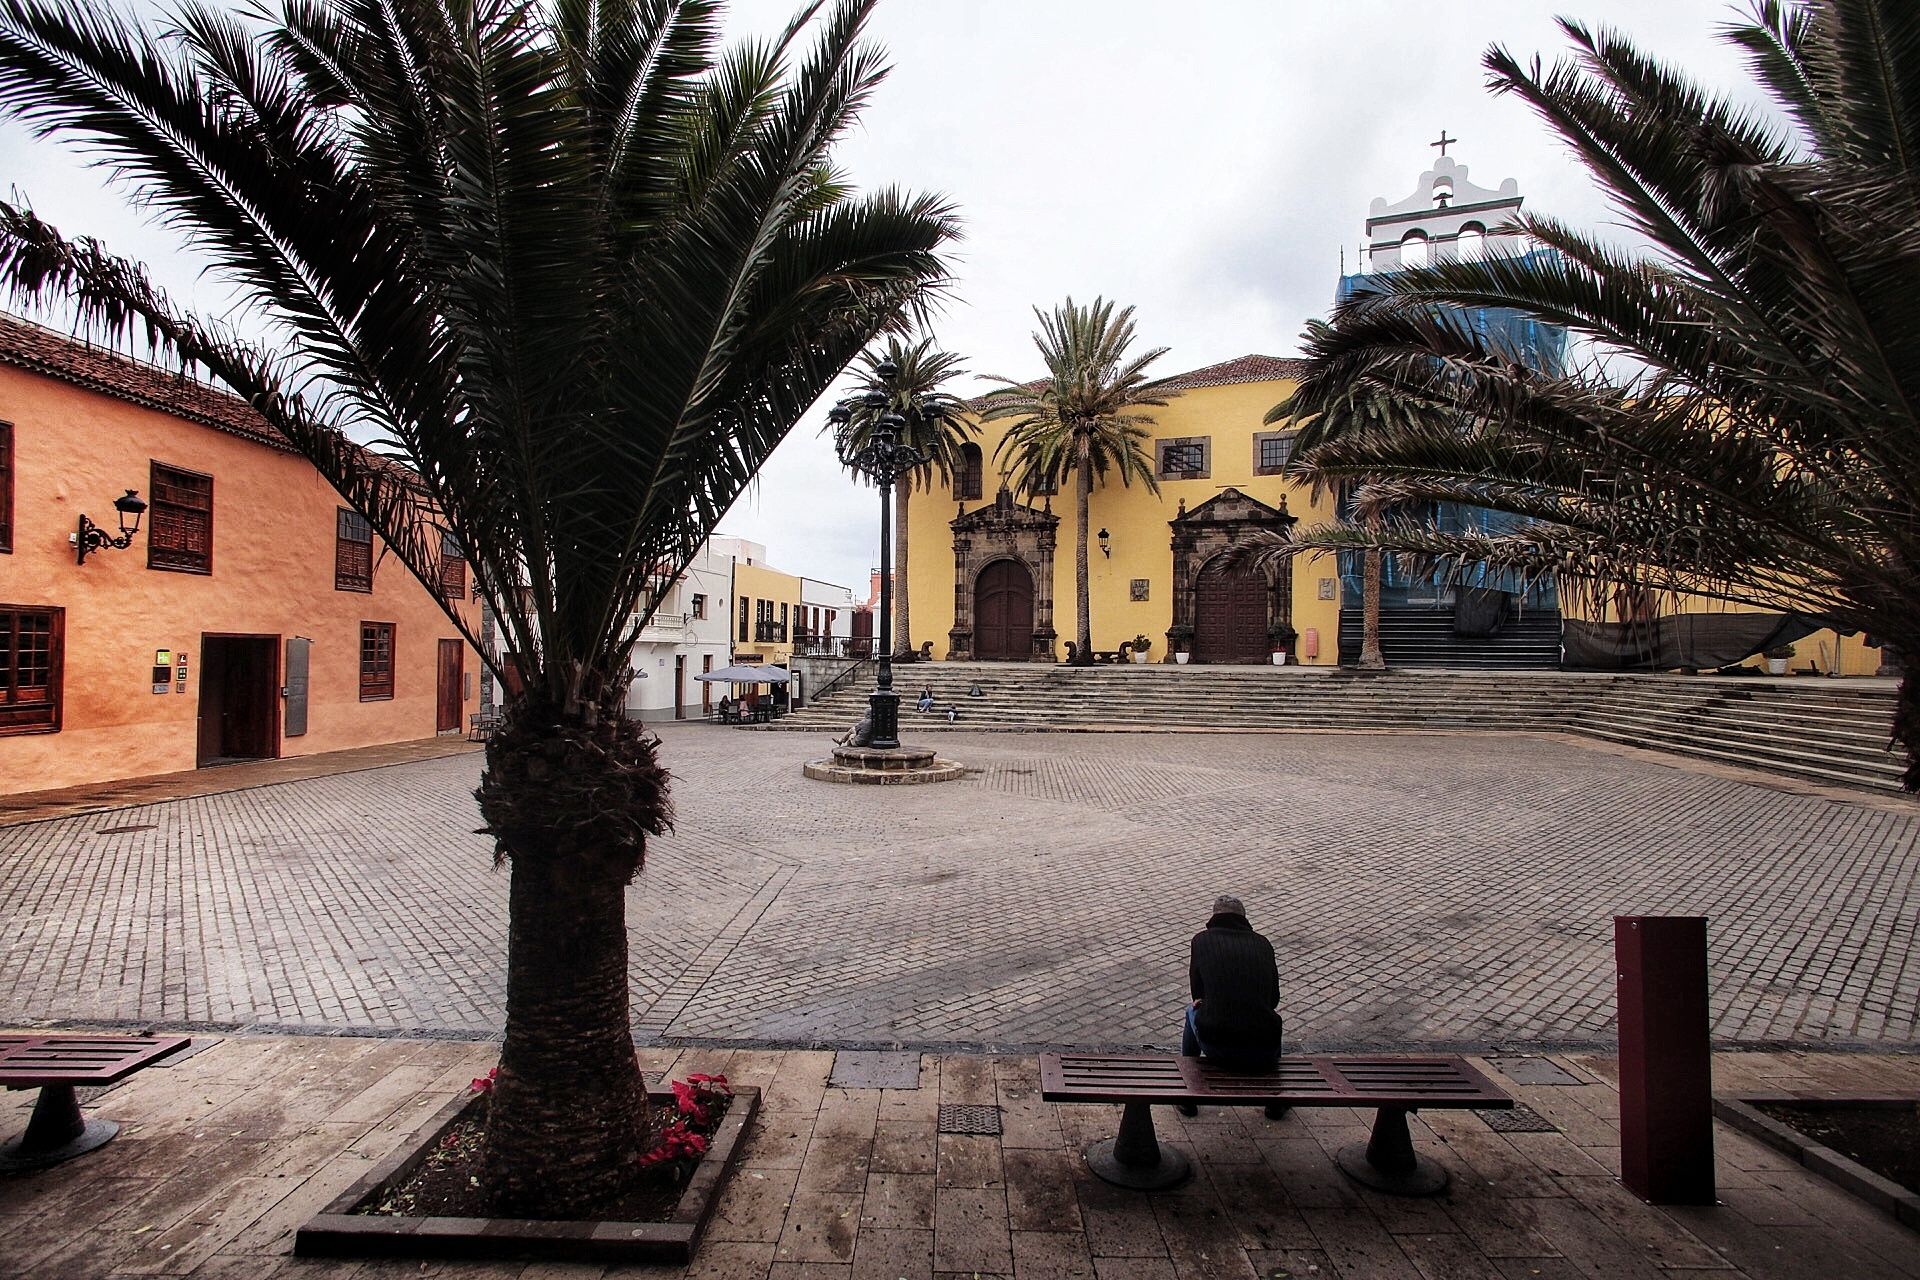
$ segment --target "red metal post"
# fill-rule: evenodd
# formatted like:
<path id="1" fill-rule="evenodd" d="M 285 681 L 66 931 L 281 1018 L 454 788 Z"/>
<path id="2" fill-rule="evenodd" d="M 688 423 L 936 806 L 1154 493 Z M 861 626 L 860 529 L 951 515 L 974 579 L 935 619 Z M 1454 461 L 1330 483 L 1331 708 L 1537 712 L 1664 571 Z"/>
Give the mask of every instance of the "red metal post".
<path id="1" fill-rule="evenodd" d="M 1647 1202 L 1663 1204 L 1708 1204 L 1715 1203 L 1708 1002 L 1706 917 L 1615 917 L 1620 1065 L 1622 1181 Z"/>

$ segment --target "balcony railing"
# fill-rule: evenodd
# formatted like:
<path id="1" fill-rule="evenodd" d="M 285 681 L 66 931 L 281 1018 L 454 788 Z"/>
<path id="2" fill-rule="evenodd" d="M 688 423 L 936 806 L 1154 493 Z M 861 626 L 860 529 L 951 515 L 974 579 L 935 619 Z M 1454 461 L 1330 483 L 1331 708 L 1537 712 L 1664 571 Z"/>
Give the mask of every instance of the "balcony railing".
<path id="1" fill-rule="evenodd" d="M 757 622 L 754 628 L 754 639 L 756 643 L 784 643 L 787 638 L 787 628 L 785 624 L 770 622 Z"/>

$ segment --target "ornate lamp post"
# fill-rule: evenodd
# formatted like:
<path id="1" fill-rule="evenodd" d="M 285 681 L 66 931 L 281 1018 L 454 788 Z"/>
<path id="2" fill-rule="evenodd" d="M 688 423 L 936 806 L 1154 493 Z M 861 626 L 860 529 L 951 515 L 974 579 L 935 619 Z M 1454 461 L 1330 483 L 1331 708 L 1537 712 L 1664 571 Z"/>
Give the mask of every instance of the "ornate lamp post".
<path id="1" fill-rule="evenodd" d="M 890 396 L 876 390 L 856 399 L 842 402 L 829 412 L 829 423 L 835 428 L 836 450 L 844 466 L 875 481 L 881 493 L 880 551 L 881 587 L 876 689 L 869 698 L 870 747 L 887 750 L 899 748 L 898 696 L 893 690 L 891 618 L 891 514 L 893 485 L 904 475 L 928 461 L 926 455 L 901 440 L 907 419 L 887 407 Z M 898 376 L 899 368 L 888 360 L 875 367 L 879 378 L 890 385 Z M 866 411 L 867 425 L 857 430 L 852 422 L 855 405 Z"/>

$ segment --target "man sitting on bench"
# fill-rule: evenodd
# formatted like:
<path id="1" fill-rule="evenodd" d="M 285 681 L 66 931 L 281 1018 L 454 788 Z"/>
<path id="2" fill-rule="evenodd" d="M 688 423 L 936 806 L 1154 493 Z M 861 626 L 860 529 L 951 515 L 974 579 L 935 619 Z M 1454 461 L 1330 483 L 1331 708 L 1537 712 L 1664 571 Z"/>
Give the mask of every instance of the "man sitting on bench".
<path id="1" fill-rule="evenodd" d="M 1237 897 L 1222 895 L 1215 900 L 1207 926 L 1191 941 L 1189 974 L 1192 1002 L 1187 1010 L 1181 1052 L 1186 1057 L 1203 1057 L 1217 1067 L 1249 1073 L 1269 1073 L 1276 1069 L 1281 1053 L 1283 1021 L 1278 1012 L 1278 977 L 1274 951 L 1268 939 L 1251 928 L 1244 906 Z M 1182 1103 L 1178 1109 L 1185 1116 L 1197 1115 L 1197 1106 Z M 1280 1118 L 1287 1108 L 1268 1106 L 1269 1118 Z"/>

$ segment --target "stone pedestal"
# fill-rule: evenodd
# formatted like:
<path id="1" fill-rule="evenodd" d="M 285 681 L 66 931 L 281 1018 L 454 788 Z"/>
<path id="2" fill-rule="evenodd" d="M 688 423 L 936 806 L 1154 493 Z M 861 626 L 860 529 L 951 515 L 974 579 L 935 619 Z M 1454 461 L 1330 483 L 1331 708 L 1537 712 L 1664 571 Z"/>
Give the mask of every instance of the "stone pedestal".
<path id="1" fill-rule="evenodd" d="M 956 762 L 939 758 L 931 748 L 904 745 L 894 748 L 836 746 L 830 758 L 807 762 L 802 769 L 806 777 L 831 782 L 888 785 L 904 785 L 955 780 L 964 775 L 964 768 Z"/>

